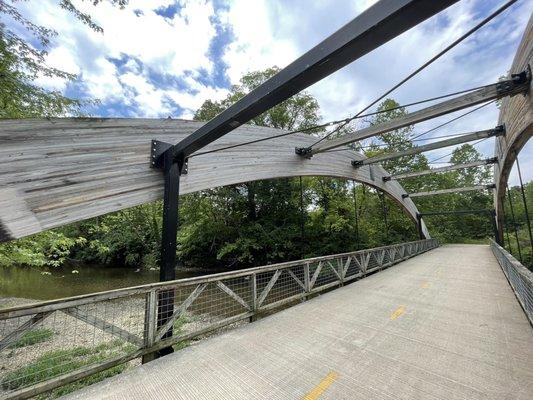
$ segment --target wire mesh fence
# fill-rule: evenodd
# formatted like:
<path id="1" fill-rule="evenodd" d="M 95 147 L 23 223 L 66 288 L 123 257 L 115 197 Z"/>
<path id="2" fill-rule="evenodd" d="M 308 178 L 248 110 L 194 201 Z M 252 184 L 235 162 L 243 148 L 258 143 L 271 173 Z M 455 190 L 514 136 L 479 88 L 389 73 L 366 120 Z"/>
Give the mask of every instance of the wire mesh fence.
<path id="1" fill-rule="evenodd" d="M 246 320 L 252 320 L 261 315 L 306 299 L 316 293 L 337 287 L 438 246 L 437 241 L 430 239 L 355 252 L 295 261 L 237 271 L 140 286 L 26 305 L 0 310 L 0 398 L 57 397 L 94 382 L 119 373 L 130 366 L 152 359 L 156 352 L 186 346 L 190 340 Z"/>
<path id="2" fill-rule="evenodd" d="M 514 291 L 527 317 L 533 326 L 533 273 L 525 267 L 508 252 L 502 247 L 495 242 L 491 240 L 491 247 L 494 255 L 498 261 L 506 277 Z"/>

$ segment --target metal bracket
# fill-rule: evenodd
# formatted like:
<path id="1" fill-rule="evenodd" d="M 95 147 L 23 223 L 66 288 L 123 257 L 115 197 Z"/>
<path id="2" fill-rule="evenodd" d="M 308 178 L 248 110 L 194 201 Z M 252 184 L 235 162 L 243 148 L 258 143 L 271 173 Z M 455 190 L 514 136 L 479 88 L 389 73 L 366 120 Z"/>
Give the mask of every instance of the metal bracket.
<path id="1" fill-rule="evenodd" d="M 391 179 L 391 176 L 383 176 L 382 179 L 383 182 L 386 182 L 391 181 L 392 177 Z"/>
<path id="2" fill-rule="evenodd" d="M 498 157 L 491 157 L 493 158 L 489 158 L 486 160 L 487 164 L 494 164 L 498 163 Z"/>
<path id="3" fill-rule="evenodd" d="M 490 134 L 489 138 L 490 137 L 495 136 L 505 136 L 506 132 L 506 129 L 505 124 L 503 124 L 495 127 Z"/>
<path id="4" fill-rule="evenodd" d="M 358 167 L 362 166 L 363 161 L 361 160 L 352 160 L 351 163 L 352 166 L 356 168 L 360 168 Z"/>
<path id="5" fill-rule="evenodd" d="M 531 70 L 529 64 L 527 69 L 519 73 L 515 74 L 511 74 L 511 79 L 506 80 L 499 83 L 496 87 L 498 94 L 506 94 L 518 86 L 521 86 L 531 81 Z M 529 89 L 529 85 L 523 89 L 526 93 Z"/>
<path id="6" fill-rule="evenodd" d="M 310 147 L 296 147 L 295 150 L 295 154 L 302 156 L 308 159 L 310 159 L 312 156 L 312 148 Z"/>
<path id="7" fill-rule="evenodd" d="M 403 194 L 402 195 L 402 199 L 408 198 L 409 196 L 409 194 L 405 193 Z"/>
<path id="8" fill-rule="evenodd" d="M 153 139 L 151 142 L 151 151 L 150 156 L 151 164 L 151 168 L 158 169 L 164 169 L 164 159 L 163 154 L 170 148 L 174 146 L 169 143 Z M 185 159 L 180 174 L 183 175 L 188 173 L 188 159 Z"/>

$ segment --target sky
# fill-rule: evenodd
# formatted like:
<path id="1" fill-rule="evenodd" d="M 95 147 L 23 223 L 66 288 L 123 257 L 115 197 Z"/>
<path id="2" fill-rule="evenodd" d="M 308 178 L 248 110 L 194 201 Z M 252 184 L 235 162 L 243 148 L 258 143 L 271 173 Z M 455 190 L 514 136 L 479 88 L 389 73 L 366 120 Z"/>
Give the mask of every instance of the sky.
<path id="1" fill-rule="evenodd" d="M 43 86 L 81 99 L 99 99 L 100 104 L 86 110 L 93 116 L 111 117 L 190 118 L 206 99 L 219 100 L 226 96 L 230 87 L 245 73 L 274 66 L 284 67 L 373 4 L 376 0 L 232 0 L 228 1 L 216 0 L 131 0 L 126 8 L 121 9 L 106 2 L 93 6 L 91 1 L 73 1 L 79 9 L 92 15 L 94 20 L 104 29 L 103 33 L 94 32 L 58 6 L 58 0 L 41 0 L 15 3 L 24 15 L 34 23 L 55 29 L 58 34 L 52 41 L 47 59 L 47 64 L 79 75 L 74 83 L 42 76 L 37 82 Z M 463 0 L 307 89 L 319 102 L 323 121 L 347 117 L 354 114 L 501 5 L 505 0 Z M 507 72 L 533 8 L 531 0 L 520 1 L 389 96 L 402 104 L 495 82 Z M 493 128 L 497 124 L 498 108 L 489 106 L 434 132 L 429 137 Z M 526 181 L 533 180 L 533 145 L 527 144 L 520 155 L 522 172 Z M 416 125 L 415 132 L 422 132 L 456 116 L 459 112 Z M 494 146 L 492 138 L 476 146 L 486 157 L 492 157 Z M 426 153 L 430 160 L 447 155 L 452 149 L 448 148 Z M 15 21 L 3 20 L 9 27 L 16 30 L 20 28 Z M 510 184 L 517 184 L 517 174 L 513 169 Z"/>

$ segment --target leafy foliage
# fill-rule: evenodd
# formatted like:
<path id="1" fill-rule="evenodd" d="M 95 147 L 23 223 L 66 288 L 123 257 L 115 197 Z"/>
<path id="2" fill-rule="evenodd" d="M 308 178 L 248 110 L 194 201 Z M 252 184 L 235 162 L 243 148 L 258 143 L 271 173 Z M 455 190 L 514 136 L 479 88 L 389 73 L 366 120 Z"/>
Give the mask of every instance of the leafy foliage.
<path id="1" fill-rule="evenodd" d="M 0 14 L 3 18 L 12 20 L 17 25 L 17 29 L 9 29 L 4 22 L 0 22 L 0 118 L 50 117 L 72 115 L 77 116 L 82 115 L 82 107 L 98 102 L 94 100 L 80 100 L 66 96 L 59 91 L 44 89 L 34 82 L 39 78 L 58 78 L 72 83 L 78 76 L 46 65 L 46 57 L 52 40 L 58 35 L 54 29 L 37 25 L 25 18 L 15 6 L 18 0 L 1 0 L 0 5 Z M 103 33 L 103 29 L 93 21 L 90 15 L 82 12 L 74 6 L 71 0 L 58 0 L 59 6 L 73 14 L 80 21 L 94 31 Z M 112 4 L 123 7 L 127 4 L 128 0 L 109 0 Z M 92 0 L 92 5 L 97 5 L 102 0 Z"/>
<path id="2" fill-rule="evenodd" d="M 70 254 L 74 246 L 82 246 L 88 241 L 82 237 L 70 237 L 59 231 L 47 231 L 45 232 L 0 245 L 0 265 L 5 266 L 14 266 L 18 265 L 25 266 L 48 267 L 57 267 L 63 264 Z"/>

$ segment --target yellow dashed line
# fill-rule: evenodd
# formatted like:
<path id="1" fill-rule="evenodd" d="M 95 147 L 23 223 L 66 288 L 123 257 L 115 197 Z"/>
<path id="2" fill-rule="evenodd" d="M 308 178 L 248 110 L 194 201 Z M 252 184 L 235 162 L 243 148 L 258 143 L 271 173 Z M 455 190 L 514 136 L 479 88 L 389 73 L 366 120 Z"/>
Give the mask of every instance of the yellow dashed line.
<path id="1" fill-rule="evenodd" d="M 391 314 L 390 319 L 393 320 L 397 318 L 402 315 L 405 311 L 405 307 L 403 305 L 399 307 Z"/>
<path id="2" fill-rule="evenodd" d="M 302 400 L 315 400 L 319 398 L 325 391 L 338 377 L 338 372 L 332 371 L 327 374 L 325 378 L 312 390 L 303 397 Z"/>

